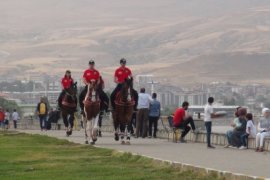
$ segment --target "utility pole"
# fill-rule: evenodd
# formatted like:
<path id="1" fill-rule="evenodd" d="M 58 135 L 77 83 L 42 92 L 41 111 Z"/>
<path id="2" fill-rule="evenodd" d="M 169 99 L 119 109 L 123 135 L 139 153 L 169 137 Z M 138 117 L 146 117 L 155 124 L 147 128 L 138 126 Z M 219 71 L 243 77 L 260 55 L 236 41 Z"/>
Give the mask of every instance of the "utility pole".
<path id="1" fill-rule="evenodd" d="M 153 80 L 149 82 L 146 83 L 151 84 L 151 93 L 152 95 L 155 91 L 154 90 L 154 86 L 155 84 L 159 84 L 159 82 L 153 81 Z"/>

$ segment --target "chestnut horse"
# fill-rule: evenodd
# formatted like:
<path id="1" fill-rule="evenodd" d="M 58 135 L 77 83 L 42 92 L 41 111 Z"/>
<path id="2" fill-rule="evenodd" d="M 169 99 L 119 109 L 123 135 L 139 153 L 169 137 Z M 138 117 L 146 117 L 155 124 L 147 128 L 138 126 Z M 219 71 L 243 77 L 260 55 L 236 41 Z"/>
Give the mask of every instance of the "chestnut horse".
<path id="1" fill-rule="evenodd" d="M 97 88 L 98 86 L 96 81 L 91 81 L 87 86 L 87 93 L 84 100 L 84 118 L 85 138 L 85 143 L 88 144 L 90 140 L 91 141 L 90 144 L 94 145 L 97 140 L 98 125 L 100 109 L 100 101 L 99 94 L 97 90 Z"/>
<path id="2" fill-rule="evenodd" d="M 74 113 L 76 112 L 77 106 L 77 82 L 71 85 L 71 87 L 65 90 L 65 94 L 61 103 L 62 103 L 62 105 L 61 109 L 63 121 L 65 126 L 66 134 L 68 136 L 70 136 L 72 133 L 73 128 L 74 124 Z"/>
<path id="3" fill-rule="evenodd" d="M 134 97 L 133 82 L 133 78 L 129 77 L 131 78 L 127 78 L 122 86 L 121 90 L 117 93 L 115 100 L 115 109 L 112 113 L 113 121 L 114 121 L 115 135 L 115 140 L 118 141 L 119 139 L 119 135 L 120 133 L 121 140 L 121 144 L 125 144 L 129 145 L 130 143 L 130 128 L 128 128 L 128 127 L 130 123 L 134 108 L 135 102 Z M 126 134 L 126 142 L 124 139 Z M 120 128 L 120 132 L 119 134 L 119 130 Z"/>

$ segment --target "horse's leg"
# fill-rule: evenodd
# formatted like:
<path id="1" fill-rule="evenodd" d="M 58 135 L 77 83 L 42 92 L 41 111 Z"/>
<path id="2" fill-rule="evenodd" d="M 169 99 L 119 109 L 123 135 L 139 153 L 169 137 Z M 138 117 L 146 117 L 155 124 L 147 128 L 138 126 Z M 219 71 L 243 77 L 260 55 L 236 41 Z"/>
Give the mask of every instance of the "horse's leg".
<path id="1" fill-rule="evenodd" d="M 89 144 L 88 140 L 87 127 L 87 122 L 86 118 L 82 115 L 82 120 L 84 129 L 85 137 L 85 144 Z"/>
<path id="2" fill-rule="evenodd" d="M 125 128 L 126 128 L 125 124 L 121 123 L 120 124 L 120 132 L 121 144 L 125 144 L 124 138 L 125 134 Z"/>
<path id="3" fill-rule="evenodd" d="M 99 137 L 102 137 L 101 129 L 102 125 L 102 121 L 104 113 L 104 111 L 102 110 L 99 115 L 99 119 L 98 124 L 99 127 L 98 134 Z"/>
<path id="4" fill-rule="evenodd" d="M 114 125 L 115 133 L 115 141 L 119 141 L 119 136 L 118 131 L 119 125 L 118 120 L 116 115 L 114 115 L 113 119 L 114 123 L 113 121 Z"/>
<path id="5" fill-rule="evenodd" d="M 85 120 L 87 121 L 86 124 L 86 129 L 87 141 L 90 142 L 92 138 L 92 124 L 90 123 L 93 123 L 89 120 Z"/>
<path id="6" fill-rule="evenodd" d="M 65 127 L 66 135 L 69 136 L 68 131 L 68 118 L 66 113 L 62 112 L 62 116 Z"/>
<path id="7" fill-rule="evenodd" d="M 99 115 L 99 113 L 97 116 L 92 118 L 92 138 L 94 144 L 97 140 L 98 127 Z"/>
<path id="8" fill-rule="evenodd" d="M 127 136 L 126 140 L 127 140 L 126 144 L 130 145 L 131 133 L 131 125 L 130 127 L 127 123 L 126 127 L 127 131 Z"/>
<path id="9" fill-rule="evenodd" d="M 72 132 L 74 125 L 74 121 L 75 117 L 74 112 L 70 114 L 69 119 L 70 130 L 69 133 L 71 136 Z"/>

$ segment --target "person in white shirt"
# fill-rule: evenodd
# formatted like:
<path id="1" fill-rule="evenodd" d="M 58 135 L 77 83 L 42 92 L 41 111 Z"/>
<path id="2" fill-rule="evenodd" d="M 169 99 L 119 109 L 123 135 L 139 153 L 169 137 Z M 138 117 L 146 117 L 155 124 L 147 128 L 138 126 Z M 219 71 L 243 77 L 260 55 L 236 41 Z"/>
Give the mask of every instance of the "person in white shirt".
<path id="1" fill-rule="evenodd" d="M 222 116 L 224 115 L 218 115 L 214 113 L 214 111 L 213 106 L 212 106 L 214 102 L 214 98 L 213 97 L 209 97 L 208 100 L 208 104 L 205 106 L 204 111 L 204 120 L 206 128 L 207 136 L 207 147 L 212 149 L 215 148 L 215 147 L 211 145 L 211 138 L 212 124 L 212 120 L 213 118 L 217 118 Z"/>
<path id="2" fill-rule="evenodd" d="M 5 129 L 9 129 L 9 123 L 11 114 L 10 113 L 8 109 L 7 109 L 5 113 Z"/>
<path id="3" fill-rule="evenodd" d="M 139 95 L 138 102 L 137 110 L 138 108 L 136 123 L 136 137 L 140 137 L 141 135 L 144 139 L 147 135 L 148 129 L 148 116 L 149 112 L 150 102 L 153 101 L 151 96 L 149 94 L 145 93 L 145 88 L 141 88 Z M 141 131 L 142 128 L 142 134 L 140 133 Z"/>
<path id="4" fill-rule="evenodd" d="M 238 149 L 247 149 L 247 145 L 248 137 L 254 137 L 252 138 L 256 137 L 256 127 L 254 126 L 253 119 L 253 115 L 250 113 L 249 112 L 246 116 L 247 122 L 246 128 L 246 132 L 243 134 L 242 134 L 240 138 L 241 138 L 241 147 Z"/>
<path id="5" fill-rule="evenodd" d="M 258 132 L 256 136 L 256 152 L 262 152 L 264 151 L 263 147 L 264 143 L 264 138 L 266 137 L 270 137 L 270 109 L 266 108 L 265 107 L 262 111 L 262 113 L 264 117 L 259 121 L 258 126 Z"/>
<path id="6" fill-rule="evenodd" d="M 14 125 L 14 129 L 17 129 L 17 122 L 19 119 L 19 115 L 17 111 L 16 110 L 15 108 L 12 114 L 12 118 Z"/>

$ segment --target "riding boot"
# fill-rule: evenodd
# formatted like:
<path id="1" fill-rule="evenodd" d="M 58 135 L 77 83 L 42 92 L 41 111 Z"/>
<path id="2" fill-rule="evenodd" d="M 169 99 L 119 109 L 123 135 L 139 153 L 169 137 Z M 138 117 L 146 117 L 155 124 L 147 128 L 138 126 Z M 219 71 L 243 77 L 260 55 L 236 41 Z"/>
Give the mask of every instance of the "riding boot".
<path id="1" fill-rule="evenodd" d="M 65 94 L 65 90 L 62 90 L 62 91 L 59 96 L 58 99 L 58 109 L 60 110 L 62 107 L 62 103 L 63 97 Z"/>
<path id="2" fill-rule="evenodd" d="M 84 103 L 83 102 L 87 93 L 87 86 L 85 86 L 85 87 L 82 91 L 79 96 L 79 103 L 81 111 L 81 114 L 84 114 Z"/>
<path id="3" fill-rule="evenodd" d="M 111 100 L 112 111 L 113 110 L 115 110 L 115 100 L 117 93 L 121 90 L 122 86 L 122 84 L 118 84 L 111 94 L 110 98 Z"/>

